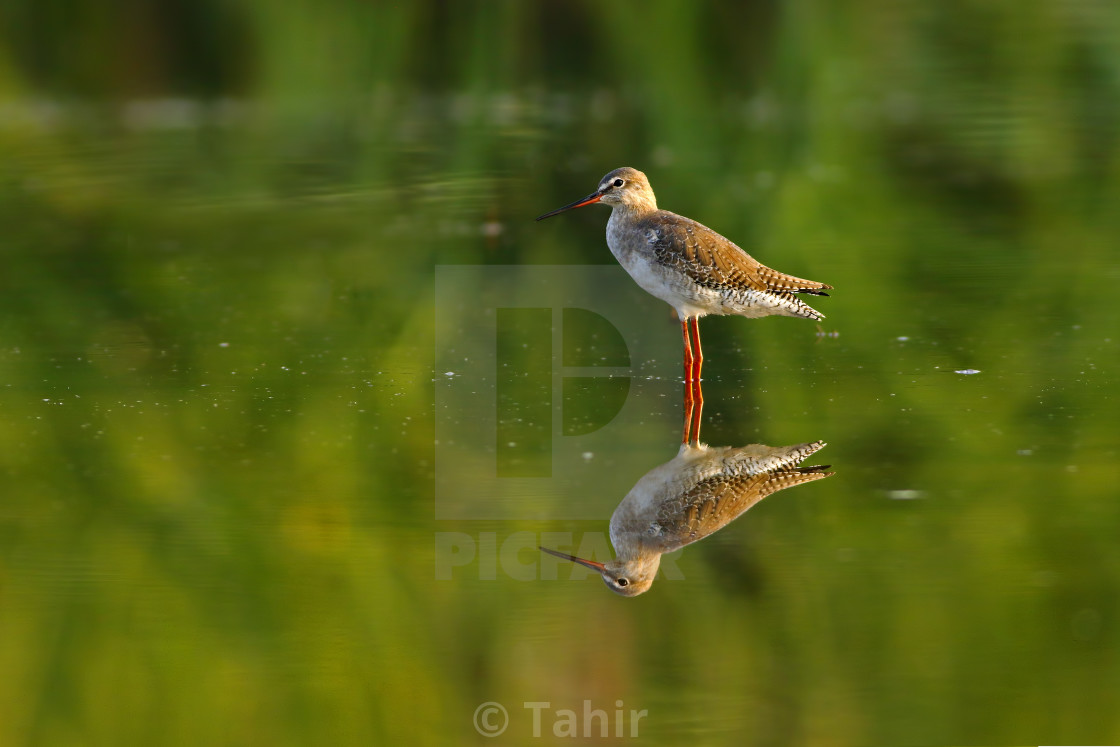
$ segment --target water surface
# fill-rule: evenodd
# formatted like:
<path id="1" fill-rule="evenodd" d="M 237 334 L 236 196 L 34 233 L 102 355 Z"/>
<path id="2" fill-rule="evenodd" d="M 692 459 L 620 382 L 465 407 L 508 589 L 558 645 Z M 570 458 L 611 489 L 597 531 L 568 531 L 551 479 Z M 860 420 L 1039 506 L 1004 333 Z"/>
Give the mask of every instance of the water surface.
<path id="1" fill-rule="evenodd" d="M 37 63 L 22 43 L 10 42 L 15 81 L 0 110 L 0 252 L 0 669 L 0 742 L 7 744 L 355 744 L 483 742 L 473 719 L 484 702 L 507 708 L 506 744 L 553 739 L 570 726 L 655 743 L 841 744 L 1107 743 L 1117 738 L 1120 495 L 1117 262 L 1116 13 L 1108 3 L 1074 2 L 1034 7 L 796 7 L 719 12 L 657 4 L 640 20 L 615 7 L 522 9 L 498 4 L 454 18 L 405 10 L 352 18 L 243 15 L 209 73 L 184 62 L 185 90 L 172 75 L 147 87 L 93 61 L 83 79 L 57 55 L 67 37 L 25 17 L 48 51 Z M 825 441 L 835 477 L 773 496 L 721 532 L 666 559 L 666 573 L 643 597 L 619 599 L 582 568 L 539 556 L 537 543 L 608 558 L 607 518 L 638 477 L 675 455 L 681 435 L 680 333 L 668 307 L 642 294 L 614 264 L 602 239 L 607 210 L 591 207 L 536 225 L 532 217 L 589 192 L 605 172 L 624 163 L 647 171 L 661 206 L 704 221 L 777 269 L 834 284 L 822 325 L 795 319 L 704 319 L 704 440 L 716 447 Z M 470 20 L 474 36 L 449 35 Z"/>

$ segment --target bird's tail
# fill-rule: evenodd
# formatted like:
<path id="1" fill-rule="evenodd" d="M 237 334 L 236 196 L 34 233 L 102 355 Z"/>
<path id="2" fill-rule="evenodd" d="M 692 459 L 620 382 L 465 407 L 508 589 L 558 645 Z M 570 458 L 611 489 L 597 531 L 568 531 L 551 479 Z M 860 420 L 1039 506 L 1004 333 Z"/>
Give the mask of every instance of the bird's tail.
<path id="1" fill-rule="evenodd" d="M 828 471 L 830 464 L 781 470 L 770 474 L 765 484 L 761 489 L 762 495 L 769 495 L 781 490 L 832 476 L 834 472 Z"/>

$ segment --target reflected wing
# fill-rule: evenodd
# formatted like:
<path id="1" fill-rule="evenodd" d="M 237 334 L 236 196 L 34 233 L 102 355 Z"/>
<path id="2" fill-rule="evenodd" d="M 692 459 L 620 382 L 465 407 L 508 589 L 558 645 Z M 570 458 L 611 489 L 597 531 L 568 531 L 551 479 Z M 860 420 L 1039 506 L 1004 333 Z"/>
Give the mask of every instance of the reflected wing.
<path id="1" fill-rule="evenodd" d="M 668 552 L 706 537 L 728 524 L 767 496 L 784 489 L 830 476 L 826 466 L 786 467 L 758 474 L 719 474 L 697 484 L 677 500 L 664 503 L 658 512 L 658 522 L 663 536 L 669 539 L 663 551 Z"/>
<path id="2" fill-rule="evenodd" d="M 665 211 L 659 211 L 643 219 L 643 228 L 659 262 L 684 272 L 698 284 L 706 287 L 768 292 L 791 297 L 795 293 L 810 293 L 816 295 L 828 295 L 822 291 L 833 286 L 781 273 L 762 265 L 736 245 L 714 231 L 690 219 Z"/>

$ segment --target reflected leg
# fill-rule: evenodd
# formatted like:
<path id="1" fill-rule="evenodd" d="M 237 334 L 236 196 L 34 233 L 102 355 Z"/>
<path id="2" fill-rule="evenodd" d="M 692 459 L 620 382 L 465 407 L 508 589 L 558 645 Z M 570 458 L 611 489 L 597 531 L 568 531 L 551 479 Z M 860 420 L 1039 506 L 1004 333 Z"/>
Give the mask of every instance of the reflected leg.
<path id="1" fill-rule="evenodd" d="M 692 378 L 697 384 L 700 380 L 703 360 L 698 322 L 698 317 L 693 317 L 691 320 L 694 354 L 693 363 L 693 373 Z"/>
<path id="2" fill-rule="evenodd" d="M 686 392 L 684 400 L 684 415 L 681 444 L 689 444 L 691 440 L 691 431 L 695 407 L 695 403 L 691 396 L 691 388 L 686 385 Z"/>
<path id="3" fill-rule="evenodd" d="M 694 360 L 691 345 L 688 323 L 688 318 L 681 320 L 681 326 L 684 349 L 684 372 L 686 385 L 691 382 Z M 692 396 L 690 392 L 688 396 Z"/>
<path id="4" fill-rule="evenodd" d="M 692 422 L 691 431 L 691 436 L 694 442 L 699 446 L 702 415 L 704 402 L 700 379 L 697 377 L 693 383 L 693 403 L 692 408 L 688 411 Z"/>
<path id="5" fill-rule="evenodd" d="M 681 326 L 684 349 L 684 421 L 682 439 L 682 444 L 689 443 L 694 406 L 692 381 L 691 376 L 694 363 L 691 348 L 690 336 L 687 319 L 682 319 Z"/>
<path id="6" fill-rule="evenodd" d="M 686 433 L 690 433 L 693 442 L 699 445 L 703 405 L 703 397 L 701 385 L 701 372 L 703 357 L 699 334 L 698 318 L 694 316 L 691 320 L 691 330 L 686 330 L 686 337 L 690 337 L 689 346 L 693 351 L 690 379 L 686 396 L 691 404 L 687 409 L 689 417 L 686 426 Z"/>

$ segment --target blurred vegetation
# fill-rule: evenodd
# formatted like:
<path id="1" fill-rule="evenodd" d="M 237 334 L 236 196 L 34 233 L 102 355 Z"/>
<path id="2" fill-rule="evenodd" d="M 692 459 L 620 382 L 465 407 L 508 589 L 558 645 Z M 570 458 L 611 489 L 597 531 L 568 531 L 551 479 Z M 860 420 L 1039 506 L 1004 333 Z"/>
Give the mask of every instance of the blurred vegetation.
<path id="1" fill-rule="evenodd" d="M 512 710 L 511 743 L 528 734 L 518 703 L 549 699 L 556 708 L 625 703 L 650 710 L 641 736 L 660 743 L 1107 743 L 1120 737 L 1120 661 L 1117 353 L 1120 214 L 1120 6 L 1104 0 L 1035 1 L 703 3 L 291 3 L 13 0 L 0 7 L 0 376 L 0 744 L 439 744 L 470 739 L 473 708 L 496 699 Z M 609 263 L 600 210 L 535 226 L 530 217 L 587 193 L 607 170 L 626 163 L 648 172 L 662 206 L 703 220 L 776 268 L 833 283 L 822 339 L 802 320 L 705 319 L 707 441 L 721 445 L 827 440 L 837 477 L 771 501 L 679 560 L 687 578 L 626 601 L 587 583 L 487 581 L 471 566 L 450 581 L 433 581 L 432 532 L 601 531 L 619 496 L 605 496 L 601 526 L 433 522 L 432 271 L 438 263 Z M 649 467 L 672 456 L 675 429 Z M 887 500 L 899 490 L 916 490 L 923 500 Z"/>

